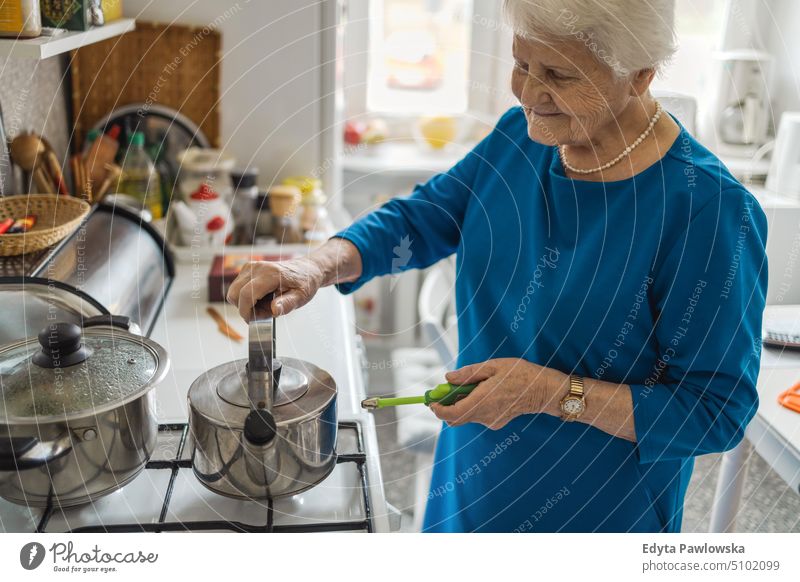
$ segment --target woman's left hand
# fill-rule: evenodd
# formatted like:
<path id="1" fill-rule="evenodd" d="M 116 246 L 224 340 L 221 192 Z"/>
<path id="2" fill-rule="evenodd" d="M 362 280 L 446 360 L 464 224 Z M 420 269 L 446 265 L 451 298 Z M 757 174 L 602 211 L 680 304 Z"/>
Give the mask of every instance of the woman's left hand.
<path id="1" fill-rule="evenodd" d="M 447 382 L 458 385 L 480 383 L 468 396 L 449 406 L 434 403 L 430 407 L 436 416 L 451 426 L 458 426 L 470 422 L 479 423 L 493 430 L 500 429 L 517 416 L 545 411 L 558 404 L 558 393 L 568 376 L 557 370 L 546 368 L 518 358 L 501 358 L 467 366 L 446 375 Z"/>

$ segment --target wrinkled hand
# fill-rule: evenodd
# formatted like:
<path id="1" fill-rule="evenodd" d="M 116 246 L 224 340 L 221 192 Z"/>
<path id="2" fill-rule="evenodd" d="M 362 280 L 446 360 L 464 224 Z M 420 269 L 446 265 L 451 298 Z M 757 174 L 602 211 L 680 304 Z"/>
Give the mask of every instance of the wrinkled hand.
<path id="1" fill-rule="evenodd" d="M 274 292 L 275 296 L 271 304 L 272 314 L 277 315 L 284 315 L 308 303 L 323 283 L 323 273 L 315 262 L 307 258 L 300 258 L 283 262 L 249 262 L 241 271 L 230 287 L 227 296 L 227 301 L 238 307 L 240 315 L 248 322 L 251 317 L 253 308 L 258 301 L 268 294 Z"/>
<path id="2" fill-rule="evenodd" d="M 500 429 L 513 419 L 523 414 L 543 412 L 552 401 L 567 376 L 561 372 L 550 368 L 546 368 L 518 358 L 501 358 L 467 366 L 455 371 L 449 372 L 446 376 L 448 382 L 460 385 L 474 383 L 480 383 L 468 396 L 449 406 L 434 404 L 430 406 L 435 415 L 450 426 L 457 426 L 470 422 L 479 423 L 493 430 Z"/>

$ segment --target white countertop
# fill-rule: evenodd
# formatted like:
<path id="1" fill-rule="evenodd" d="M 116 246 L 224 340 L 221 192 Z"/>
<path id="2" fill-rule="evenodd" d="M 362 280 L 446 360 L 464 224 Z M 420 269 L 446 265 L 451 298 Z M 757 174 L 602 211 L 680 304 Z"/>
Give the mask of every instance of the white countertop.
<path id="1" fill-rule="evenodd" d="M 780 405 L 777 400 L 779 394 L 800 381 L 800 350 L 782 350 L 765 346 L 762 351 L 761 368 L 757 385 L 759 396 L 759 408 L 755 417 L 748 427 L 746 435 L 757 451 L 772 467 L 796 492 L 800 492 L 800 414 Z M 797 320 L 800 315 L 800 306 L 767 306 L 764 317 L 765 322 L 778 318 L 785 321 Z"/>

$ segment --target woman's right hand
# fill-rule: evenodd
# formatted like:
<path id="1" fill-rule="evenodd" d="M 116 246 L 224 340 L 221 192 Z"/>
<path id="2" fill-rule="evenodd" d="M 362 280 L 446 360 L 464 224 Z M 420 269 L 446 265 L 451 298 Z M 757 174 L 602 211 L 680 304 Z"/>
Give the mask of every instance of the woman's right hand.
<path id="1" fill-rule="evenodd" d="M 242 317 L 247 321 L 251 320 L 253 308 L 259 300 L 273 291 L 275 296 L 271 304 L 272 314 L 276 316 L 286 314 L 308 303 L 324 283 L 324 275 L 321 268 L 314 260 L 304 257 L 283 262 L 249 262 L 241 271 L 230 287 L 227 296 L 227 301 L 237 307 Z"/>

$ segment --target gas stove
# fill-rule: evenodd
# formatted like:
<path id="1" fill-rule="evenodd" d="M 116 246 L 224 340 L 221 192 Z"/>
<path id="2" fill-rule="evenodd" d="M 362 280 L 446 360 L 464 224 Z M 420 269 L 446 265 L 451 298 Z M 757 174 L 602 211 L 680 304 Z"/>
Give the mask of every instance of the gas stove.
<path id="1" fill-rule="evenodd" d="M 355 421 L 340 421 L 338 425 L 337 465 L 329 476 L 315 487 L 297 495 L 272 501 L 242 500 L 225 497 L 206 489 L 193 475 L 187 423 L 160 425 L 156 449 L 146 467 L 133 481 L 116 492 L 80 507 L 65 509 L 52 506 L 43 510 L 17 506 L 0 499 L 0 531 L 12 532 L 31 531 L 52 533 L 113 532 L 178 532 L 203 531 L 258 533 L 279 532 L 372 532 L 374 511 L 371 498 L 363 435 L 360 424 Z"/>

